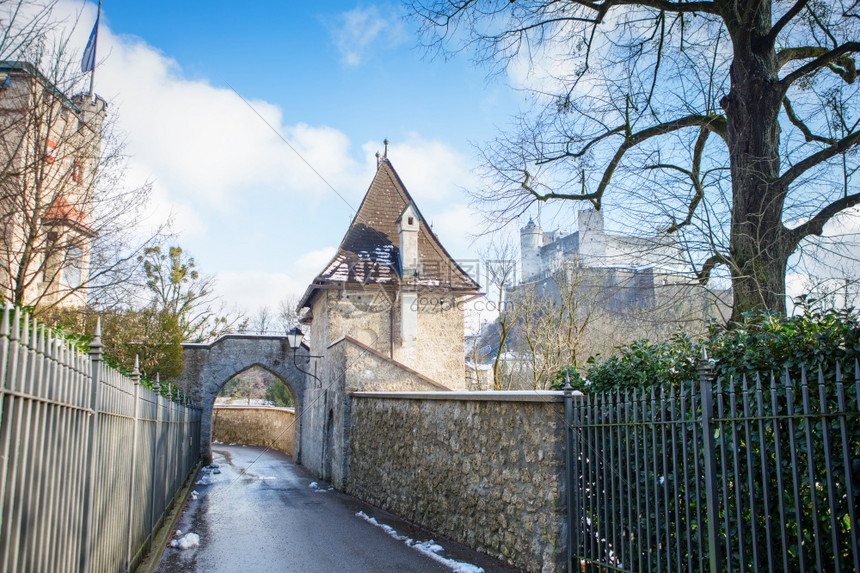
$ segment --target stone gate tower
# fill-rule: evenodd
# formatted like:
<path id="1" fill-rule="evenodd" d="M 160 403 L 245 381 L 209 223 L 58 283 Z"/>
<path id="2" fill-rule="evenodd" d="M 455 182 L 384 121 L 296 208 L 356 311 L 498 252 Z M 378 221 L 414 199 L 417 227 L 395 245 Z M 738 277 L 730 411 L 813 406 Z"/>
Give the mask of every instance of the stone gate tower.
<path id="1" fill-rule="evenodd" d="M 441 245 L 386 156 L 379 159 L 376 174 L 334 257 L 309 286 L 298 307 L 307 310 L 304 321 L 309 326 L 310 354 L 321 357 L 314 366 L 319 375 L 306 386 L 302 441 L 303 464 L 337 485 L 344 483 L 348 450 L 347 436 L 350 422 L 350 393 L 358 391 L 441 391 L 465 389 L 464 330 L 464 302 L 478 293 L 479 287 Z"/>

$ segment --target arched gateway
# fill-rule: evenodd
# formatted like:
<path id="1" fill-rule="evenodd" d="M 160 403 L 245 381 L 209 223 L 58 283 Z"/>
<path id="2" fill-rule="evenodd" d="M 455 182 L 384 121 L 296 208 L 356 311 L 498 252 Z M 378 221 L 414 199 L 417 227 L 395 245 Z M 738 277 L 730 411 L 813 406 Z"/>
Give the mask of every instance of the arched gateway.
<path id="1" fill-rule="evenodd" d="M 295 461 L 301 463 L 301 437 L 306 375 L 303 371 L 308 371 L 308 349 L 304 345 L 295 352 L 290 348 L 286 336 L 250 335 L 237 335 L 229 334 L 221 337 L 211 343 L 203 344 L 186 343 L 182 345 L 184 366 L 182 376 L 174 382 L 202 407 L 201 432 L 202 457 L 207 460 L 211 459 L 212 412 L 216 397 L 221 389 L 231 378 L 252 367 L 260 367 L 271 372 L 288 385 L 296 401 Z"/>

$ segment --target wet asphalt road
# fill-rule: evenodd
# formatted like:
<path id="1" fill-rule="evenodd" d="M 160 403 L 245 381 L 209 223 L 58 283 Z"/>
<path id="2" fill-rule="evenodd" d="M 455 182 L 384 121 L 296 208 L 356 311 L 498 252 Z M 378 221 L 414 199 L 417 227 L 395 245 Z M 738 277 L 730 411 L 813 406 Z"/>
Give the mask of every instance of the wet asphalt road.
<path id="1" fill-rule="evenodd" d="M 300 572 L 307 573 L 342 571 L 361 572 L 446 572 L 459 563 L 469 572 L 468 564 L 488 571 L 516 571 L 495 560 L 408 524 L 332 489 L 317 480 L 283 454 L 248 446 L 213 444 L 214 463 L 219 464 L 220 474 L 211 474 L 205 468 L 201 473 L 204 482 L 210 479 L 212 485 L 198 484 L 193 487 L 200 494 L 196 501 L 190 498 L 176 527 L 184 533 L 193 532 L 200 536 L 200 547 L 183 550 L 167 547 L 157 569 L 157 573 L 199 572 L 212 573 Z M 440 558 L 451 560 L 447 565 L 431 558 L 357 515 L 359 511 L 393 528 L 398 535 L 417 541 L 435 540 L 441 547 Z"/>

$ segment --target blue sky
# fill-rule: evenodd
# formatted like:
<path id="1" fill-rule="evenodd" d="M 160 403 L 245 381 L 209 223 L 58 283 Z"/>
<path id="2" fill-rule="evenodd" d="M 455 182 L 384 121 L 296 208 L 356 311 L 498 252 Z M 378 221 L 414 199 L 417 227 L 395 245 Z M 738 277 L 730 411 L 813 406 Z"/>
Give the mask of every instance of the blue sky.
<path id="1" fill-rule="evenodd" d="M 201 271 L 217 275 L 220 292 L 226 300 L 250 311 L 300 293 L 333 253 L 374 174 L 376 153 L 385 137 L 391 141 L 389 157 L 444 244 L 459 259 L 475 258 L 470 236 L 479 223 L 462 188 L 479 184 L 472 173 L 477 161 L 472 144 L 489 140 L 526 101 L 521 92 L 511 88 L 503 75 L 488 81 L 486 70 L 475 68 L 465 55 L 445 61 L 428 54 L 419 46 L 413 23 L 403 20 L 403 8 L 397 3 L 324 2 L 318 3 L 253 2 L 241 5 L 224 2 L 118 2 L 104 0 L 95 90 L 109 101 L 128 140 L 130 185 L 153 181 L 153 213 L 149 224 L 171 215 L 178 235 L 177 242 L 196 258 Z M 83 48 L 95 17 L 95 3 L 63 0 L 60 7 L 71 14 L 83 10 L 75 35 Z M 256 113 L 262 114 L 343 197 L 343 201 L 315 175 Z M 231 90 L 230 85 L 252 104 L 254 111 Z"/>

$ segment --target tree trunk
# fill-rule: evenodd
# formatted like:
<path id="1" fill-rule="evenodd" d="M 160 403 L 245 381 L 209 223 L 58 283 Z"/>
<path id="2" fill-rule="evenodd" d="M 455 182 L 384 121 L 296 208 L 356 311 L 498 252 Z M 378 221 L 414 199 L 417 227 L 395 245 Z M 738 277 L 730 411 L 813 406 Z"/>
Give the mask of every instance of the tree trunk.
<path id="1" fill-rule="evenodd" d="M 783 209 L 786 189 L 776 183 L 780 170 L 779 143 L 780 132 L 779 115 L 784 94 L 779 82 L 776 54 L 773 46 L 759 40 L 770 31 L 771 5 L 770 0 L 763 0 L 758 13 L 748 24 L 728 22 L 733 41 L 734 56 L 730 71 L 731 88 L 729 94 L 720 102 L 726 114 L 728 143 L 732 181 L 732 206 L 730 232 L 730 260 L 733 294 L 732 323 L 737 322 L 745 312 L 765 309 L 785 314 L 785 271 L 790 250 L 786 248 L 786 230 L 782 223 Z"/>

